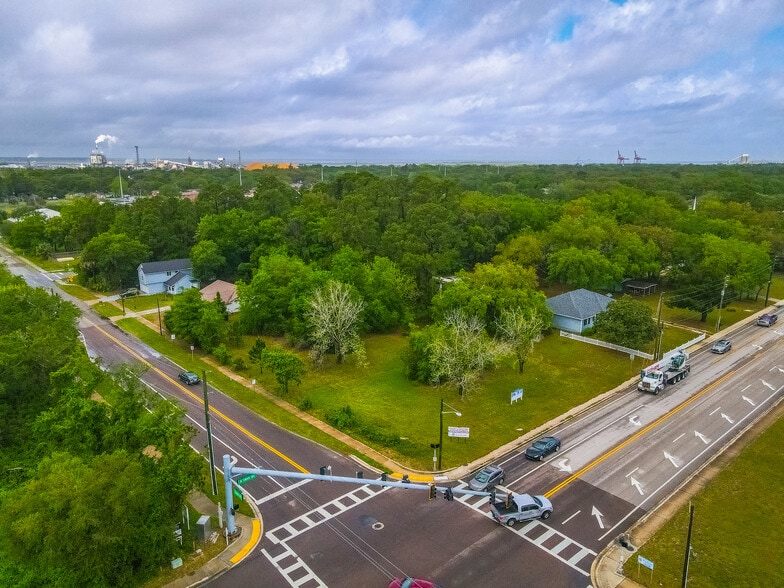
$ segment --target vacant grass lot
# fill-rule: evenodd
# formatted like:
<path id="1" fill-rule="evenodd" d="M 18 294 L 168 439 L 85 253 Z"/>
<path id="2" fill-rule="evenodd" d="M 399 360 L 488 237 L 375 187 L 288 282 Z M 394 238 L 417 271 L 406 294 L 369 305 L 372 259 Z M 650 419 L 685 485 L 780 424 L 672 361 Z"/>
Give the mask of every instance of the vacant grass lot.
<path id="1" fill-rule="evenodd" d="M 328 361 L 319 369 L 309 368 L 300 385 L 291 385 L 286 401 L 327 422 L 329 413 L 348 406 L 356 417 L 356 425 L 348 432 L 409 468 L 429 471 L 433 468 L 431 443 L 438 443 L 440 398 L 462 413 L 462 417 L 451 414 L 444 415 L 444 441 L 442 467 L 449 468 L 470 462 L 602 393 L 635 376 L 647 362 L 636 358 L 632 363 L 627 355 L 566 339 L 553 331 L 536 346 L 520 375 L 510 358 L 484 374 L 480 388 L 461 400 L 453 386 L 436 387 L 412 382 L 405 378 L 401 356 L 407 346 L 407 338 L 401 335 L 378 335 L 365 338 L 367 365 L 359 368 L 351 359 L 341 365 Z M 261 373 L 255 365 L 241 373 L 246 383 L 245 387 L 227 378 L 216 385 L 268 418 L 309 437 L 312 432 L 299 421 L 256 394 L 250 384 L 251 378 L 271 393 L 280 389 L 269 369 Z M 152 329 L 128 318 L 119 323 L 185 367 L 201 373 L 205 365 L 196 353 L 193 361 L 187 344 L 161 337 Z M 663 348 L 668 349 L 693 338 L 694 332 L 668 327 Z M 256 338 L 247 337 L 241 348 L 231 349 L 232 354 L 250 364 L 247 353 Z M 466 439 L 448 438 L 448 426 L 469 427 L 470 437 Z M 521 387 L 525 390 L 523 400 L 510 405 L 510 392 Z M 310 366 L 307 352 L 299 355 Z M 277 343 L 266 339 L 268 346 Z"/>
<path id="2" fill-rule="evenodd" d="M 784 586 L 784 543 L 781 539 L 781 530 L 784 526 L 784 511 L 777 502 L 784 484 L 784 452 L 781 441 L 784 436 L 784 420 L 780 419 L 756 439 L 693 499 L 694 515 L 691 545 L 693 550 L 689 568 L 688 584 L 690 588 L 757 586 Z M 637 556 L 632 556 L 624 567 L 625 575 L 649 587 L 681 587 L 688 523 L 688 505 L 682 509 L 647 543 L 640 548 L 639 554 L 655 563 L 652 582 L 650 570 L 642 568 L 638 576 Z"/>

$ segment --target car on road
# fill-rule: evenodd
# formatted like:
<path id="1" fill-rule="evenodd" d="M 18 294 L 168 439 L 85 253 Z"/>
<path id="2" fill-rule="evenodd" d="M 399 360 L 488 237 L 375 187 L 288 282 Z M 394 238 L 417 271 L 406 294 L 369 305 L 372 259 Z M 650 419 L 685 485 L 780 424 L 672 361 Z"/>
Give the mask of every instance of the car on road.
<path id="1" fill-rule="evenodd" d="M 431 581 L 425 579 L 408 577 L 404 578 L 396 577 L 389 583 L 388 588 L 441 588 L 441 586 Z"/>
<path id="2" fill-rule="evenodd" d="M 188 385 L 195 385 L 200 383 L 201 381 L 198 375 L 193 372 L 187 371 L 181 372 L 178 376 L 179 380 Z"/>
<path id="3" fill-rule="evenodd" d="M 525 457 L 529 459 L 538 460 L 542 460 L 551 453 L 559 451 L 561 446 L 561 442 L 558 438 L 551 436 L 547 436 L 537 440 L 529 447 L 525 450 Z"/>
<path id="4" fill-rule="evenodd" d="M 768 327 L 772 326 L 776 323 L 778 318 L 776 314 L 767 313 L 760 316 L 757 321 L 757 325 L 760 326 Z"/>
<path id="5" fill-rule="evenodd" d="M 136 288 L 128 288 L 119 295 L 122 299 L 128 298 L 139 295 L 139 290 Z"/>
<path id="6" fill-rule="evenodd" d="M 469 486 L 471 490 L 480 492 L 485 491 L 498 484 L 503 484 L 504 478 L 504 470 L 500 466 L 492 465 L 488 465 L 478 472 L 469 483 Z"/>
<path id="7" fill-rule="evenodd" d="M 728 339 L 722 339 L 715 342 L 711 349 L 711 353 L 723 354 L 730 350 L 732 345 Z"/>

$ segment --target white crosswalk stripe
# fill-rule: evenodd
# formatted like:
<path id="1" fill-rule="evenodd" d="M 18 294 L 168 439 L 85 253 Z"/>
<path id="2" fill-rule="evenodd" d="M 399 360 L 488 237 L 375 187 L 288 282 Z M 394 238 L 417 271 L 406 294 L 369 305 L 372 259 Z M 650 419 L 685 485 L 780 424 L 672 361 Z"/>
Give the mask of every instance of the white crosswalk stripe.
<path id="1" fill-rule="evenodd" d="M 590 576 L 590 568 L 597 555 L 596 552 L 582 545 L 539 520 L 531 520 L 517 527 L 505 527 L 532 544 L 549 553 L 554 557 L 586 576 Z M 455 495 L 455 500 L 490 518 L 493 518 L 489 511 L 489 501 L 487 497 L 479 497 L 471 495 Z M 456 487 L 461 488 L 468 487 L 464 482 L 460 482 Z"/>

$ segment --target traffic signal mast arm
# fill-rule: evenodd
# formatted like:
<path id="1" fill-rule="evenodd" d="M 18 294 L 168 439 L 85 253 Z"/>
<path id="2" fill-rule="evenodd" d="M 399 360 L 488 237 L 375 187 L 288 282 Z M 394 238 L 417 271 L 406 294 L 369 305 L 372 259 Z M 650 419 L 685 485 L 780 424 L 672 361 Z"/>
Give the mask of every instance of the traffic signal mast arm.
<path id="1" fill-rule="evenodd" d="M 486 491 L 477 491 L 440 486 L 430 483 L 419 483 L 409 482 L 407 474 L 402 481 L 391 481 L 386 479 L 386 475 L 382 474 L 382 479 L 369 479 L 361 477 L 349 477 L 263 469 L 235 467 L 236 459 L 224 454 L 224 474 L 226 490 L 226 503 L 228 514 L 227 529 L 230 535 L 235 532 L 234 524 L 232 484 L 241 487 L 232 477 L 243 474 L 254 474 L 262 476 L 317 480 L 332 482 L 352 483 L 350 484 L 380 486 L 431 491 L 431 488 L 444 493 L 446 498 L 452 495 L 459 494 L 490 497 L 493 493 Z"/>

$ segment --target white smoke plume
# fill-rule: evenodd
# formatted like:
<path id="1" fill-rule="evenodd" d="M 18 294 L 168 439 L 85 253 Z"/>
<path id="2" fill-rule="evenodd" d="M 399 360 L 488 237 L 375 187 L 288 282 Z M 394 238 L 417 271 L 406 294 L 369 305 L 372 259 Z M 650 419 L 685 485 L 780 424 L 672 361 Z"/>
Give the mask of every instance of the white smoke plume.
<path id="1" fill-rule="evenodd" d="M 95 140 L 96 150 L 101 143 L 106 143 L 110 146 L 119 141 L 115 136 L 100 134 Z"/>

